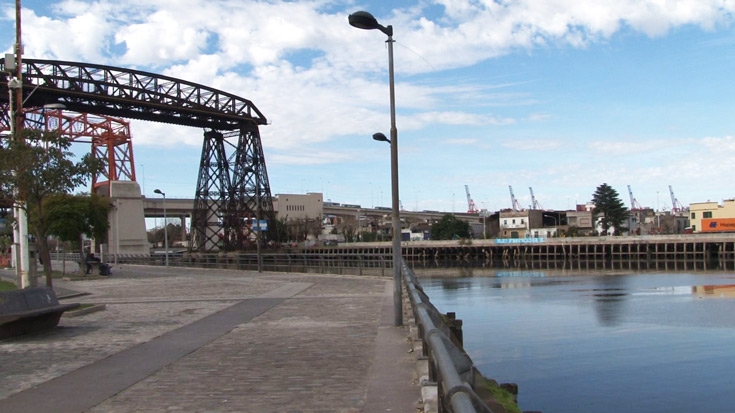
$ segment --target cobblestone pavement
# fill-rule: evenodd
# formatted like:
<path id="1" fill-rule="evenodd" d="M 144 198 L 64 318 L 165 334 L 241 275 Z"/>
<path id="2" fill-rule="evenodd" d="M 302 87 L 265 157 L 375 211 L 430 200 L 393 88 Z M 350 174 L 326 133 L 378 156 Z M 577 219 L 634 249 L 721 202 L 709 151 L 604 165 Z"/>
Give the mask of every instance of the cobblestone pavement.
<path id="1" fill-rule="evenodd" d="M 384 302 L 391 299 L 391 279 L 381 277 L 272 273 L 132 266 L 116 267 L 113 277 L 79 281 L 55 281 L 55 288 L 88 294 L 61 301 L 107 305 L 105 310 L 76 317 L 63 317 L 58 327 L 51 331 L 0 341 L 0 405 L 4 411 L 15 403 L 30 412 L 44 406 L 27 406 L 28 401 L 45 397 L 53 399 L 49 404 L 63 410 L 65 401 L 90 404 L 83 409 L 68 407 L 69 411 L 85 411 L 93 413 L 162 412 L 334 412 L 347 413 L 371 411 L 370 404 L 382 395 L 368 393 L 368 381 L 377 374 L 401 375 L 402 388 L 378 389 L 402 393 L 403 405 L 389 409 L 393 412 L 414 412 L 421 393 L 412 367 L 416 359 L 409 353 L 408 332 L 404 330 L 393 345 L 406 347 L 393 363 L 396 372 L 377 372 L 371 369 L 375 357 L 383 353 L 375 346 L 379 328 L 385 328 Z M 69 393 L 62 383 L 76 376 L 93 386 L 117 386 L 114 375 L 134 377 L 137 364 L 154 369 L 96 401 L 70 400 L 86 395 Z M 170 354 L 171 362 L 150 348 L 157 344 Z M 259 304 L 263 308 L 257 311 L 238 306 Z M 88 387 L 80 385 L 72 388 L 83 394 Z M 103 371 L 109 365 L 119 370 L 113 372 Z M 249 311 L 253 318 L 238 319 Z"/>

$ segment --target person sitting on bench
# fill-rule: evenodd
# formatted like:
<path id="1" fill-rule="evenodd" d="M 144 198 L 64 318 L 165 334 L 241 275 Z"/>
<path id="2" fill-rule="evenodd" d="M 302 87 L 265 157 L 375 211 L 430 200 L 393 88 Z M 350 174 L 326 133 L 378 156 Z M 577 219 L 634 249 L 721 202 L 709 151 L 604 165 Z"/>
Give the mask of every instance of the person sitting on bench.
<path id="1" fill-rule="evenodd" d="M 106 264 L 101 262 L 100 258 L 96 257 L 93 252 L 89 252 L 85 258 L 86 266 L 86 274 L 90 274 L 93 264 L 96 263 L 99 265 L 99 275 L 110 275 L 110 266 Z"/>

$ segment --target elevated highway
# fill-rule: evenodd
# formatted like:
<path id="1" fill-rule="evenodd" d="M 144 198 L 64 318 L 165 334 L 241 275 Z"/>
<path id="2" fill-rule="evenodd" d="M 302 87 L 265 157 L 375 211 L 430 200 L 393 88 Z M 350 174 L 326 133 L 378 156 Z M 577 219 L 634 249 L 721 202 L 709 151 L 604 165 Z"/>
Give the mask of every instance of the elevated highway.
<path id="1" fill-rule="evenodd" d="M 378 208 L 367 208 L 352 206 L 324 206 L 323 211 L 323 216 L 333 215 L 336 216 L 365 216 L 377 219 L 390 215 L 390 209 Z M 166 198 L 166 215 L 171 218 L 180 217 L 184 217 L 191 218 L 195 204 L 195 200 L 191 198 Z M 146 218 L 162 218 L 164 215 L 163 205 L 164 201 L 162 197 L 150 198 L 144 197 L 143 202 L 144 214 Z M 418 221 L 435 221 L 440 219 L 449 212 L 431 211 L 400 211 L 400 217 Z M 477 222 L 482 219 L 476 214 L 458 213 L 454 213 L 455 216 L 468 222 Z"/>

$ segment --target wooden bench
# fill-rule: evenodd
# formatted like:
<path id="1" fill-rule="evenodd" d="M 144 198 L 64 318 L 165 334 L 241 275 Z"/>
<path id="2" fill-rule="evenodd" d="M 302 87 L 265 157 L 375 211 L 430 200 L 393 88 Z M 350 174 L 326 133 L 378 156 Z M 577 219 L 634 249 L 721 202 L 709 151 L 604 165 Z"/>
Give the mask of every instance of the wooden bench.
<path id="1" fill-rule="evenodd" d="M 52 328 L 58 325 L 59 320 L 64 311 L 80 307 L 80 303 L 60 304 L 52 287 L 43 286 L 18 290 L 0 292 L 0 339 L 12 337 L 23 334 Z"/>

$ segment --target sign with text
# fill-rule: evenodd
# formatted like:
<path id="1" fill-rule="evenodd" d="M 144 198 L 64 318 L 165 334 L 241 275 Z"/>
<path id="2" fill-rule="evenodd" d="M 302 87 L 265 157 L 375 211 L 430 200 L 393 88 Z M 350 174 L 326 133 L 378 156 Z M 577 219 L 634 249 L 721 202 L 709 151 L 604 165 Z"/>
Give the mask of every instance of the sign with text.
<path id="1" fill-rule="evenodd" d="M 708 219 L 702 219 L 701 232 L 735 232 L 735 218 L 712 218 Z"/>
<path id="2" fill-rule="evenodd" d="M 494 240 L 496 244 L 515 244 L 536 243 L 541 243 L 545 242 L 546 238 L 499 238 Z"/>
<path id="3" fill-rule="evenodd" d="M 268 229 L 268 221 L 266 220 L 260 220 L 252 219 L 251 221 L 251 225 L 255 232 L 256 231 L 267 231 Z"/>

